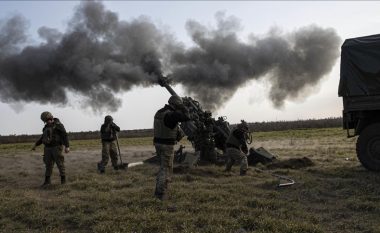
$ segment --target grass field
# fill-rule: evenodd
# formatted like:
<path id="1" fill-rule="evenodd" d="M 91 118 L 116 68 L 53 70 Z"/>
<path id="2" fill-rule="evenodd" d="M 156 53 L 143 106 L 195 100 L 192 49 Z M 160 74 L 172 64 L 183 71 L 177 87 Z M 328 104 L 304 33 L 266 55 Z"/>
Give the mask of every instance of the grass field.
<path id="1" fill-rule="evenodd" d="M 270 168 L 259 164 L 258 169 L 251 167 L 247 176 L 240 177 L 238 166 L 233 167 L 233 173 L 223 173 L 223 167 L 215 166 L 199 166 L 187 172 L 179 170 L 174 174 L 170 189 L 170 200 L 162 202 L 153 198 L 157 165 L 149 164 L 133 167 L 126 171 L 113 171 L 109 166 L 103 175 L 97 173 L 96 164 L 100 158 L 100 144 L 98 140 L 78 141 L 71 141 L 71 152 L 65 156 L 68 180 L 67 185 L 60 185 L 57 169 L 55 168 L 51 187 L 45 189 L 39 188 L 43 181 L 44 169 L 41 156 L 42 148 L 35 152 L 30 152 L 31 144 L 12 144 L 0 145 L 0 232 L 226 232 L 230 233 L 259 232 L 380 232 L 380 174 L 367 171 L 357 161 L 355 153 L 355 139 L 347 139 L 343 130 L 339 128 L 331 128 L 254 133 L 254 141 L 252 145 L 256 148 L 262 146 L 278 156 L 280 162 L 290 159 L 308 157 L 315 165 L 295 168 Z M 123 159 L 127 162 L 139 161 L 152 156 L 154 152 L 150 137 L 137 139 L 121 139 L 120 143 Z M 297 182 L 293 186 L 277 188 L 278 180 L 268 172 L 284 175 L 292 178 Z M 187 143 L 186 149 L 190 150 L 191 146 Z"/>

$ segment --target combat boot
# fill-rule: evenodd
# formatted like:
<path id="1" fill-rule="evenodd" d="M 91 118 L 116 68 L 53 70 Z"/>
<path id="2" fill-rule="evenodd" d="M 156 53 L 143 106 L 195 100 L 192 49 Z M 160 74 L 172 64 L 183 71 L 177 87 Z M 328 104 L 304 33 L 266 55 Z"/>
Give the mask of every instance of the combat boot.
<path id="1" fill-rule="evenodd" d="M 162 201 L 168 200 L 168 195 L 165 193 L 160 193 L 156 191 L 154 195 L 156 198 Z"/>
<path id="2" fill-rule="evenodd" d="M 45 176 L 45 180 L 43 184 L 42 185 L 42 186 L 46 186 L 51 184 L 51 181 L 50 176 Z"/>
<path id="3" fill-rule="evenodd" d="M 65 184 L 66 182 L 66 177 L 65 176 L 61 176 L 61 184 Z"/>
<path id="4" fill-rule="evenodd" d="M 118 165 L 114 165 L 116 166 L 113 166 L 114 170 L 119 170 L 119 166 Z"/>
<path id="5" fill-rule="evenodd" d="M 228 165 L 227 163 L 225 170 L 224 168 L 224 172 L 231 172 L 232 166 L 233 165 Z"/>
<path id="6" fill-rule="evenodd" d="M 244 176 L 247 175 L 247 170 L 241 170 L 240 172 L 240 176 Z"/>
<path id="7" fill-rule="evenodd" d="M 226 164 L 225 170 L 223 171 L 227 172 L 230 172 L 234 163 L 231 159 L 229 159 Z"/>
<path id="8" fill-rule="evenodd" d="M 105 173 L 105 168 L 99 163 L 98 162 L 97 167 L 98 171 L 102 174 Z"/>

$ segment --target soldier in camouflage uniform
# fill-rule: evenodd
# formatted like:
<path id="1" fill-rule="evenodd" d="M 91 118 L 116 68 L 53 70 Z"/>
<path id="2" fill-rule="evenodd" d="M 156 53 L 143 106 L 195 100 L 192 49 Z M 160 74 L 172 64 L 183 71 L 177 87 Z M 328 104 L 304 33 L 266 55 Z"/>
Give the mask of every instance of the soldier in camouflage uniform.
<path id="1" fill-rule="evenodd" d="M 173 168 L 174 146 L 183 136 L 182 132 L 179 127 L 179 122 L 182 122 L 190 120 L 189 113 L 185 106 L 184 106 L 181 98 L 177 96 L 171 96 L 168 101 L 169 105 L 165 105 L 164 107 L 157 111 L 154 117 L 154 138 L 153 140 L 157 154 L 160 158 L 160 169 L 156 179 L 155 197 L 161 200 L 167 199 L 167 195 L 168 183 L 170 180 Z"/>
<path id="2" fill-rule="evenodd" d="M 197 124 L 197 135 L 195 141 L 195 150 L 196 152 L 198 148 L 199 150 L 199 155 L 201 160 L 203 161 L 207 161 L 213 163 L 217 162 L 216 161 L 216 152 L 215 147 L 214 132 L 214 128 L 211 116 L 212 116 L 211 112 L 209 111 L 205 111 L 205 113 L 202 117 L 203 119 L 201 124 Z"/>
<path id="3" fill-rule="evenodd" d="M 112 165 L 115 170 L 118 170 L 118 158 L 116 141 L 117 137 L 117 132 L 120 132 L 120 127 L 116 125 L 113 121 L 113 120 L 112 116 L 108 115 L 107 115 L 104 120 L 104 124 L 102 125 L 100 130 L 102 143 L 102 158 L 100 162 L 98 164 L 98 169 L 100 173 L 104 173 L 105 172 L 105 168 L 108 163 L 110 156 Z"/>
<path id="4" fill-rule="evenodd" d="M 226 171 L 231 171 L 232 166 L 236 162 L 240 162 L 240 175 L 246 175 L 248 168 L 248 163 L 247 158 L 248 148 L 246 140 L 247 140 L 248 134 L 249 132 L 248 125 L 243 119 L 240 124 L 237 125 L 237 128 L 232 131 L 229 136 L 226 142 L 226 153 L 228 160 L 226 166 Z"/>
<path id="5" fill-rule="evenodd" d="M 42 135 L 31 149 L 35 150 L 38 145 L 44 144 L 44 161 L 46 169 L 45 174 L 45 180 L 42 186 L 51 185 L 51 179 L 50 179 L 55 162 L 56 163 L 61 177 L 61 184 L 66 184 L 66 178 L 64 162 L 64 156 L 62 155 L 63 147 L 66 154 L 70 151 L 69 147 L 69 143 L 66 131 L 63 124 L 59 120 L 58 118 L 54 118 L 50 112 L 43 112 L 41 115 L 41 119 L 45 124 Z"/>

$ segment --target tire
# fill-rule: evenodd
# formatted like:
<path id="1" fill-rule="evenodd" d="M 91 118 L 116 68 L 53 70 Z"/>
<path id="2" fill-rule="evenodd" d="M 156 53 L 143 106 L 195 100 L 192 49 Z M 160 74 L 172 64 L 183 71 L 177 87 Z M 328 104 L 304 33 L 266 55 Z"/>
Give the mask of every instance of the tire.
<path id="1" fill-rule="evenodd" d="M 357 156 L 362 165 L 367 169 L 373 171 L 380 171 L 380 123 L 376 123 L 367 126 L 361 133 L 358 139 L 356 144 L 356 148 Z"/>

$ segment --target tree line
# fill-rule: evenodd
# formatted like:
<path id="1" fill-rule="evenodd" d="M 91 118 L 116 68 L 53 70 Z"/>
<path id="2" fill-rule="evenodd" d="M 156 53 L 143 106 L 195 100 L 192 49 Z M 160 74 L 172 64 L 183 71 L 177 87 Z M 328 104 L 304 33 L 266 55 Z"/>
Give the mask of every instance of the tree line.
<path id="1" fill-rule="evenodd" d="M 297 129 L 322 128 L 342 127 L 342 117 L 336 117 L 336 118 L 314 119 L 287 121 L 258 122 L 248 123 L 250 130 L 256 132 L 279 131 Z M 15 143 L 31 142 L 35 142 L 41 135 L 9 135 L 7 136 L 0 136 L 0 144 Z M 134 130 L 123 130 L 119 133 L 119 137 L 122 138 L 153 137 L 153 129 L 136 129 Z M 70 140 L 79 140 L 96 139 L 100 139 L 100 131 L 83 131 L 81 132 L 69 132 L 68 134 Z M 236 125 L 231 125 L 232 128 Z"/>

